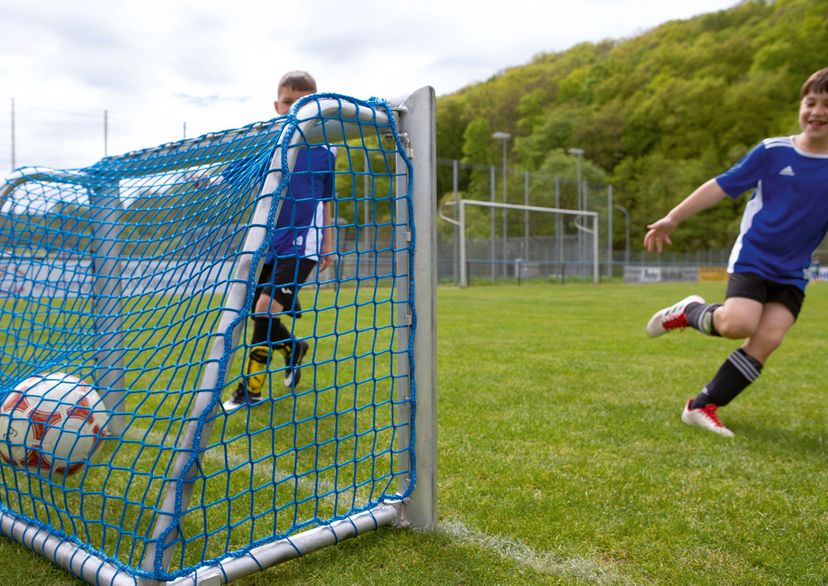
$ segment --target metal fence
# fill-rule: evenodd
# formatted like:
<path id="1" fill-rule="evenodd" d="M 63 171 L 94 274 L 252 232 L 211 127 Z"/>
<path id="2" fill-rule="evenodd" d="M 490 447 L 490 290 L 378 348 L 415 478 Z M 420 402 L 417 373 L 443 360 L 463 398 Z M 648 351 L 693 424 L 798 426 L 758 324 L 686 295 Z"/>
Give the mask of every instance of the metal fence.
<path id="1" fill-rule="evenodd" d="M 560 208 L 599 214 L 598 259 L 602 278 L 624 278 L 626 267 L 724 268 L 731 250 L 723 249 L 689 252 L 648 253 L 639 246 L 639 235 L 630 235 L 630 211 L 619 203 L 612 185 L 590 183 L 577 177 L 552 176 L 442 159 L 438 159 L 438 167 L 451 171 L 452 194 L 444 196 L 441 215 L 453 218 L 457 208 L 454 204 L 462 198 L 478 198 L 482 201 Z M 571 222 L 541 217 L 528 211 L 491 210 L 478 217 L 474 235 L 466 234 L 466 270 L 471 281 L 512 279 L 519 282 L 531 279 L 543 279 L 559 281 L 591 279 L 595 250 L 587 235 Z M 458 227 L 440 218 L 438 222 L 438 278 L 444 282 L 460 283 L 460 236 Z M 460 192 L 461 175 L 470 189 Z M 507 188 L 502 179 L 507 174 Z"/>

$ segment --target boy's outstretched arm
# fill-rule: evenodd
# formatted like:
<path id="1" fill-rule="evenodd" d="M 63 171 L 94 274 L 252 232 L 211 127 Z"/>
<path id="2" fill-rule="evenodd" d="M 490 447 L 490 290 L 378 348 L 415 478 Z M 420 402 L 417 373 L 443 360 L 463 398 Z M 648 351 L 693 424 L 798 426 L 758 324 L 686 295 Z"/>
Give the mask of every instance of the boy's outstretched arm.
<path id="1" fill-rule="evenodd" d="M 334 231 L 332 213 L 332 205 L 330 201 L 323 202 L 323 242 L 319 259 L 319 270 L 322 271 L 330 264 L 332 255 L 334 251 L 334 240 L 335 236 Z"/>
<path id="2" fill-rule="evenodd" d="M 721 188 L 715 179 L 711 179 L 703 184 L 669 212 L 666 216 L 647 226 L 648 231 L 644 239 L 645 248 L 651 252 L 654 246 L 660 254 L 663 249 L 664 243 L 672 244 L 669 234 L 683 221 L 689 217 L 719 202 L 727 195 Z"/>

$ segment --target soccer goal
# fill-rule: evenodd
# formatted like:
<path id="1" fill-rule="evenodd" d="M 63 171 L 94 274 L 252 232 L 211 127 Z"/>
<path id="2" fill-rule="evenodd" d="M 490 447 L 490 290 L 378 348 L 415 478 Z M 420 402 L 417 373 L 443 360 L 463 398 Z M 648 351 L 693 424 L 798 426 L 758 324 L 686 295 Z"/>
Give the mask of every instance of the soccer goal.
<path id="1" fill-rule="evenodd" d="M 23 168 L 11 174 L 0 188 L 0 391 L 4 397 L 33 375 L 60 371 L 93 387 L 106 405 L 107 423 L 97 453 L 75 473 L 0 461 L 0 530 L 91 584 L 220 584 L 384 525 L 431 528 L 436 524 L 435 207 L 434 90 L 424 87 L 401 101 L 361 100 L 335 94 L 318 94 L 301 99 L 288 115 L 266 122 L 106 158 L 84 169 Z M 254 406 L 226 412 L 221 402 L 241 379 L 251 331 L 251 300 L 291 175 L 299 151 L 316 146 L 336 147 L 334 269 L 313 272 L 301 292 L 302 318 L 284 322 L 310 344 L 299 385 L 285 388 L 282 359 L 271 361 L 265 399 Z M 34 432 L 25 448 L 42 457 L 50 448 Z M 10 449 L 20 440 L 7 433 L 0 442 Z M 31 423 L 37 433 L 59 424 Z"/>
<path id="2" fill-rule="evenodd" d="M 493 280 L 503 274 L 521 281 L 533 278 L 564 278 L 565 274 L 590 278 L 596 285 L 599 281 L 599 246 L 598 213 L 594 212 L 480 200 L 461 199 L 444 201 L 439 213 L 440 218 L 459 227 L 459 287 L 468 287 L 471 273 L 476 269 L 475 274 L 481 276 L 488 272 Z M 523 234 L 509 238 L 497 237 L 496 230 L 495 210 L 500 210 L 505 224 L 507 211 L 520 211 L 520 218 L 511 222 L 520 224 Z M 469 224 L 481 226 L 488 222 L 481 216 L 469 220 L 468 207 L 489 209 L 490 231 L 486 237 L 479 228 L 475 238 L 468 238 Z M 530 237 L 530 213 L 545 216 L 546 221 L 537 222 Z M 456 220 L 445 213 L 445 207 L 456 206 Z"/>

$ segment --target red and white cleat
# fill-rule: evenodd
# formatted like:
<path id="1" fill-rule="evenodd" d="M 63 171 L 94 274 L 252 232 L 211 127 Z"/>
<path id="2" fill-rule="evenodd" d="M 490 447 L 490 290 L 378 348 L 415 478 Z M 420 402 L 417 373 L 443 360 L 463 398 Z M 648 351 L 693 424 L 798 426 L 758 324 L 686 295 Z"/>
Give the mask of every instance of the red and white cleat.
<path id="1" fill-rule="evenodd" d="M 681 418 L 682 422 L 688 425 L 701 427 L 708 430 L 726 437 L 734 437 L 734 433 L 723 425 L 716 414 L 717 405 L 711 403 L 703 407 L 694 409 L 690 408 L 691 403 L 693 399 L 691 397 L 685 405 Z"/>
<path id="2" fill-rule="evenodd" d="M 671 306 L 659 311 L 652 316 L 647 325 L 647 334 L 651 337 L 657 337 L 676 329 L 683 329 L 689 325 L 686 314 L 686 310 L 687 306 L 693 303 L 705 303 L 704 299 L 697 295 L 691 295 Z"/>

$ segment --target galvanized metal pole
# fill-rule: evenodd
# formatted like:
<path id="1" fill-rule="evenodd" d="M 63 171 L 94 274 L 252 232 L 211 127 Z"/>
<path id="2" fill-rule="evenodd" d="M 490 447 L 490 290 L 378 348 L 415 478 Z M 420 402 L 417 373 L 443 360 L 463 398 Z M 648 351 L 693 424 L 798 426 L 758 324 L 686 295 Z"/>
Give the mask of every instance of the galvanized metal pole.
<path id="1" fill-rule="evenodd" d="M 607 194 L 607 218 L 607 277 L 610 278 L 613 276 L 613 186 L 609 184 Z"/>
<path id="2" fill-rule="evenodd" d="M 529 211 L 527 208 L 524 212 L 524 248 L 523 257 L 525 261 L 529 259 Z M 530 189 L 529 172 L 524 172 L 524 205 L 529 206 L 530 196 Z"/>
<path id="3" fill-rule="evenodd" d="M 455 213 L 459 214 L 458 204 L 459 196 L 459 161 L 455 158 L 452 162 L 452 187 L 455 206 Z M 458 252 L 459 248 L 459 225 L 454 225 L 454 234 L 452 250 L 453 254 L 453 264 L 454 281 L 459 283 L 459 273 L 458 268 L 459 256 Z"/>
<path id="4" fill-rule="evenodd" d="M 615 208 L 619 210 L 624 214 L 625 218 L 625 251 L 624 262 L 625 266 L 629 264 L 630 260 L 630 223 L 629 214 L 628 210 L 624 207 L 619 205 L 615 205 Z"/>
<path id="5" fill-rule="evenodd" d="M 558 252 L 559 265 L 562 267 L 564 258 L 563 243 L 563 234 L 562 217 L 559 213 L 556 217 L 556 241 Z M 561 208 L 560 201 L 560 176 L 555 176 L 555 208 L 559 209 Z"/>
<path id="6" fill-rule="evenodd" d="M 593 284 L 600 284 L 599 264 L 598 260 L 599 252 L 599 219 L 597 213 L 593 218 Z"/>
<path id="7" fill-rule="evenodd" d="M 416 246 L 413 251 L 413 279 L 414 309 L 416 313 L 416 334 L 413 343 L 415 369 L 413 373 L 413 389 L 416 394 L 411 400 L 416 400 L 414 445 L 416 482 L 413 491 L 403 504 L 402 517 L 405 523 L 421 529 L 433 529 L 437 522 L 437 400 L 436 351 L 437 346 L 436 317 L 436 156 L 435 89 L 426 87 L 415 92 L 404 102 L 405 110 L 401 115 L 401 128 L 409 137 L 412 150 L 413 170 L 412 210 L 413 224 L 417 227 Z"/>
<path id="8" fill-rule="evenodd" d="M 508 142 L 512 136 L 508 133 L 499 131 L 492 134 L 492 138 L 502 141 L 502 180 L 503 184 L 502 189 L 503 204 L 508 204 Z M 502 227 L 501 233 L 502 237 L 502 269 L 501 274 L 506 277 L 508 270 L 508 235 L 507 214 L 505 206 L 501 211 Z"/>
<path id="9" fill-rule="evenodd" d="M 491 280 L 496 281 L 496 266 L 495 259 L 496 249 L 495 244 L 496 234 L 495 213 L 495 209 L 493 206 L 490 211 L 490 263 Z M 494 166 L 490 166 L 490 199 L 493 204 L 495 202 L 496 180 L 496 170 Z"/>
<path id="10" fill-rule="evenodd" d="M 501 210 L 502 226 L 502 276 L 506 277 L 508 269 L 508 234 L 507 213 L 505 208 Z M 508 203 L 508 181 L 507 150 L 508 133 L 502 140 L 503 145 L 502 162 L 503 167 L 502 174 L 502 180 L 503 202 L 504 204 Z"/>
<path id="11" fill-rule="evenodd" d="M 459 257 L 460 270 L 459 287 L 464 288 L 468 286 L 467 267 L 466 238 L 465 237 L 465 207 L 463 201 L 461 200 L 458 205 L 459 209 L 458 211 L 459 215 L 460 252 Z"/>

